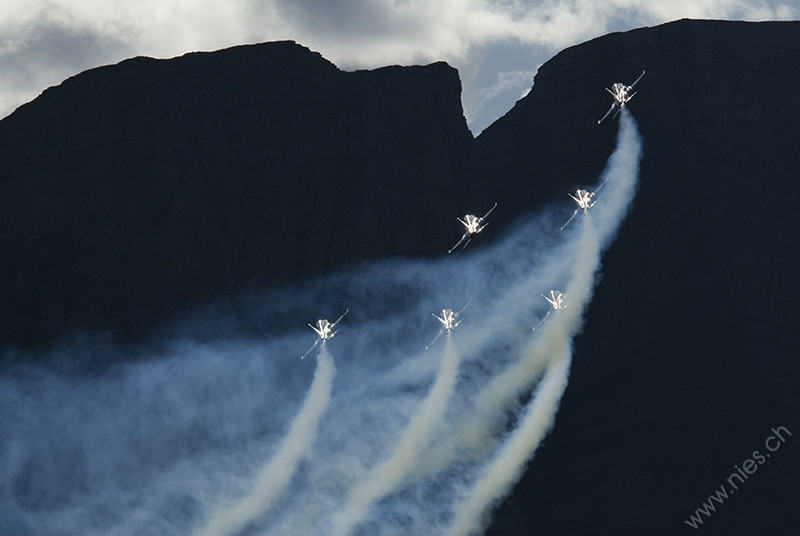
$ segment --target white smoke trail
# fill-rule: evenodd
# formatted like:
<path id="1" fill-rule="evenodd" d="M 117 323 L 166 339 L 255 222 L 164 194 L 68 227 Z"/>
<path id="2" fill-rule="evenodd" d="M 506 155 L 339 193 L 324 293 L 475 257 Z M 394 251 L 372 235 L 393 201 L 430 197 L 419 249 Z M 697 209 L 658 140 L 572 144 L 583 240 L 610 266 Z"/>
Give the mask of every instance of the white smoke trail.
<path id="1" fill-rule="evenodd" d="M 495 421 L 524 391 L 530 382 L 534 381 L 546 366 L 546 372 L 518 426 L 502 445 L 494 457 L 484 468 L 469 494 L 456 505 L 453 522 L 447 534 L 454 536 L 465 536 L 479 533 L 484 527 L 489 510 L 505 496 L 520 476 L 526 464 L 552 425 L 568 379 L 571 340 L 581 328 L 583 313 L 591 298 L 596 271 L 599 267 L 600 248 L 591 213 L 586 213 L 581 221 L 582 229 L 577 260 L 570 283 L 567 288 L 567 296 L 571 297 L 568 308 L 559 311 L 543 329 L 520 361 L 495 378 L 479 395 L 474 427 L 466 426 L 459 439 L 473 448 L 488 448 L 493 444 L 485 426 L 480 426 L 478 419 L 489 422 Z"/>
<path id="2" fill-rule="evenodd" d="M 563 333 L 580 329 L 580 319 L 569 321 L 580 310 L 581 290 L 571 280 L 593 281 L 576 275 L 583 236 L 578 225 L 559 233 L 569 201 L 518 222 L 504 237 L 491 230 L 481 234 L 482 247 L 434 260 L 388 260 L 325 276 L 295 288 L 247 293 L 240 302 L 227 303 L 221 315 L 212 303 L 207 310 L 187 315 L 164 336 L 125 350 L 92 336 L 65 342 L 37 361 L 21 352 L 0 359 L 0 534 L 51 536 L 185 536 L 201 530 L 219 513 L 214 508 L 244 503 L 254 495 L 266 460 L 276 459 L 306 401 L 314 371 L 287 357 L 308 348 L 306 320 L 318 311 L 349 306 L 351 312 L 336 339 L 336 387 L 311 439 L 281 484 L 274 480 L 274 497 L 257 500 L 239 534 L 328 535 L 350 497 L 394 452 L 403 435 L 430 396 L 440 365 L 434 352 L 421 351 L 434 334 L 429 315 L 443 304 L 459 304 L 471 298 L 470 312 L 453 335 L 459 350 L 457 377 L 439 417 L 416 448 L 416 466 L 371 499 L 353 535 L 443 534 L 453 521 L 453 497 L 466 497 L 496 452 L 512 419 L 521 417 L 520 403 L 546 371 L 550 359 L 568 348 Z M 609 243 L 636 187 L 610 177 L 591 213 L 602 249 Z M 530 332 L 548 307 L 539 295 L 553 288 L 565 290 L 570 305 Z M 638 166 L 638 151 L 618 149 L 609 161 L 608 174 Z M 480 428 L 474 447 L 467 452 L 458 445 L 457 437 L 472 424 Z M 624 112 L 618 142 L 622 148 L 635 130 Z M 237 307 L 236 327 L 220 319 L 230 317 L 229 306 Z M 95 356 L 101 357 L 108 369 L 89 368 Z"/>
<path id="3" fill-rule="evenodd" d="M 594 227 L 592 215 L 587 212 L 582 219 L 583 224 L 579 241 L 576 245 L 578 252 L 566 293 L 569 305 L 558 312 L 539 332 L 538 337 L 534 337 L 523 358 L 496 377 L 480 392 L 477 404 L 476 419 L 482 423 L 496 421 L 497 415 L 503 413 L 525 393 L 555 355 L 563 355 L 575 334 L 580 330 L 584 311 L 591 298 L 596 270 L 599 266 L 600 254 L 598 237 Z M 470 434 L 486 434 L 487 428 L 480 426 L 468 426 L 463 429 Z M 468 445 L 480 445 L 475 436 L 460 438 Z"/>
<path id="4" fill-rule="evenodd" d="M 335 514 L 343 509 L 348 493 L 386 458 L 429 394 L 437 369 L 435 353 L 420 351 L 431 335 L 430 314 L 444 303 L 458 303 L 470 296 L 477 315 L 469 315 L 454 334 L 469 350 L 460 357 L 458 377 L 439 423 L 428 434 L 433 442 L 454 426 L 453 416 L 469 409 L 473 392 L 514 357 L 512 350 L 530 331 L 529 320 L 541 315 L 539 293 L 552 286 L 569 265 L 559 242 L 567 235 L 552 234 L 552 217 L 528 218 L 510 236 L 471 254 L 431 261 L 389 261 L 309 282 L 302 290 L 276 291 L 257 299 L 266 319 L 261 321 L 260 310 L 245 312 L 252 325 L 271 328 L 275 333 L 268 336 L 243 335 L 192 315 L 174 340 L 161 341 L 137 354 L 102 346 L 94 352 L 116 354 L 110 370 L 92 375 L 71 364 L 64 373 L 58 355 L 70 363 L 80 359 L 88 345 L 83 341 L 63 348 L 45 362 L 0 369 L 0 429 L 9 432 L 0 435 L 0 534 L 182 536 L 201 530 L 216 513 L 208 505 L 235 505 L 237 498 L 250 496 L 263 462 L 279 449 L 310 383 L 307 368 L 285 358 L 308 346 L 298 327 L 296 333 L 273 325 L 292 311 L 351 306 L 351 318 L 337 338 L 337 386 L 318 428 L 318 437 L 265 516 L 256 517 L 243 532 L 288 535 L 329 534 Z M 399 487 L 373 504 L 355 532 L 374 535 L 397 533 L 436 534 L 447 520 L 453 494 L 470 470 L 416 482 L 401 481 Z"/>
<path id="5" fill-rule="evenodd" d="M 603 194 L 595 207 L 581 218 L 579 243 L 571 245 L 577 250 L 571 270 L 569 282 L 565 290 L 569 306 L 555 314 L 537 330 L 520 360 L 512 364 L 502 373 L 496 376 L 479 392 L 474 412 L 466 416 L 453 435 L 435 445 L 435 449 L 417 469 L 419 476 L 441 472 L 457 459 L 467 456 L 480 456 L 495 446 L 498 434 L 502 428 L 504 416 L 517 404 L 520 397 L 531 389 L 554 355 L 562 355 L 581 328 L 584 311 L 592 296 L 596 272 L 599 268 L 602 249 L 608 245 L 615 235 L 629 207 L 636 189 L 639 161 L 641 157 L 641 142 L 633 119 L 627 111 L 623 110 L 616 149 L 609 159 L 604 175 L 608 178 Z"/>
<path id="6" fill-rule="evenodd" d="M 355 487 L 350 493 L 343 511 L 337 515 L 334 523 L 333 536 L 347 536 L 364 517 L 371 505 L 397 488 L 417 463 L 422 450 L 430 440 L 430 436 L 435 427 L 443 418 L 448 401 L 455 387 L 458 370 L 459 356 L 452 339 L 452 334 L 448 329 L 439 372 L 433 385 L 418 411 L 403 432 L 399 442 L 389 457 L 371 472 L 365 480 L 356 483 Z"/>
<path id="7" fill-rule="evenodd" d="M 468 496 L 456 506 L 453 524 L 447 534 L 451 536 L 465 536 L 479 533 L 485 524 L 489 507 L 495 505 L 509 490 L 521 475 L 527 462 L 553 423 L 558 405 L 567 383 L 571 358 L 568 353 L 555 356 L 535 393 L 521 422 L 502 446 L 499 452 L 484 470 Z"/>
<path id="8" fill-rule="evenodd" d="M 600 269 L 601 243 L 607 244 L 616 232 L 635 192 L 641 148 L 641 143 L 632 118 L 623 112 L 617 147 L 609 161 L 606 171 L 610 194 L 603 200 L 607 207 L 606 212 L 599 211 L 604 232 L 602 238 L 595 229 L 595 214 L 586 211 L 583 218 L 579 252 L 567 292 L 570 306 L 560 311 L 535 340 L 529 352 L 521 361 L 494 378 L 487 388 L 482 391 L 477 404 L 476 421 L 490 422 L 523 392 L 530 381 L 538 376 L 545 362 L 550 361 L 547 372 L 529 406 L 528 412 L 512 435 L 508 438 L 492 461 L 487 464 L 469 494 L 455 508 L 454 520 L 448 532 L 451 536 L 463 536 L 479 533 L 484 527 L 488 511 L 510 490 L 554 421 L 558 405 L 567 383 L 570 357 L 569 348 L 572 339 L 582 327 L 583 313 L 592 297 L 596 271 Z M 487 429 L 476 422 L 474 427 L 466 426 L 458 440 L 474 447 L 487 447 Z"/>
<path id="9" fill-rule="evenodd" d="M 291 425 L 275 456 L 260 470 L 251 493 L 234 504 L 215 514 L 204 528 L 197 533 L 198 536 L 223 536 L 236 533 L 258 518 L 266 514 L 287 485 L 294 474 L 301 459 L 305 456 L 316 437 L 318 424 L 329 402 L 335 369 L 332 358 L 324 341 L 317 355 L 317 365 L 312 383 L 301 410 Z"/>
<path id="10" fill-rule="evenodd" d="M 614 238 L 621 223 L 629 211 L 638 186 L 639 166 L 642 154 L 642 142 L 635 119 L 625 107 L 620 115 L 620 123 L 617 142 L 617 147 L 610 157 L 604 175 L 609 179 L 604 188 L 598 195 L 598 203 L 590 210 L 594 216 L 594 222 L 601 244 L 601 251 L 605 249 Z"/>

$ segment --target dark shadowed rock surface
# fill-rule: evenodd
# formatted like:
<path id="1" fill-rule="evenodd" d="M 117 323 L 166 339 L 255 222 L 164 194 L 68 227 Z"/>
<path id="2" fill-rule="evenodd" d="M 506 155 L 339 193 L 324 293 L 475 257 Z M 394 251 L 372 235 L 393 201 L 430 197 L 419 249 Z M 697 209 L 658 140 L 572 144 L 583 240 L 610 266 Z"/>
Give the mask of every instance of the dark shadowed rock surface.
<path id="1" fill-rule="evenodd" d="M 800 167 L 797 143 L 800 121 L 800 23 L 749 23 L 681 21 L 657 27 L 609 35 L 561 52 L 539 70 L 531 93 L 477 139 L 481 154 L 506 153 L 496 163 L 509 185 L 504 191 L 524 192 L 504 201 L 530 205 L 536 187 L 546 196 L 554 195 L 564 179 L 578 187 L 597 175 L 612 147 L 617 123 L 594 124 L 609 106 L 610 97 L 599 89 L 620 80 L 630 84 L 643 69 L 647 71 L 630 106 L 644 140 L 639 193 L 618 237 L 603 260 L 603 276 L 590 307 L 584 332 L 576 341 L 571 377 L 553 431 L 517 487 L 514 502 L 531 531 L 507 529 L 498 514 L 494 534 L 794 534 L 800 524 L 800 365 L 800 224 L 792 209 L 800 200 L 795 185 Z M 768 454 L 765 443 L 781 425 L 795 435 L 759 465 L 740 487 L 697 530 L 684 523 L 722 484 L 758 452 Z"/>
<path id="2" fill-rule="evenodd" d="M 343 72 L 314 52 L 290 41 L 232 48 L 212 53 L 196 53 L 170 60 L 138 58 L 84 72 L 47 91 L 0 122 L 0 159 L 3 179 L 0 188 L 0 247 L 4 253 L 0 299 L 0 341 L 36 343 L 74 328 L 115 330 L 128 335 L 147 329 L 167 312 L 224 295 L 245 285 L 279 285 L 353 262 L 390 256 L 439 253 L 451 235 L 442 233 L 462 205 L 456 170 L 474 143 L 460 106 L 460 82 L 456 71 L 442 62 L 423 67 L 387 67 L 373 71 Z"/>
<path id="3" fill-rule="evenodd" d="M 795 210 L 800 196 L 794 188 L 800 166 L 800 23 L 680 22 L 606 36 L 563 51 L 539 69 L 532 92 L 474 140 L 461 113 L 458 73 L 444 64 L 344 73 L 315 53 L 290 42 L 240 47 L 168 60 L 137 58 L 74 76 L 0 122 L 0 246 L 4 254 L 0 298 L 0 339 L 5 343 L 40 344 L 72 328 L 113 329 L 130 335 L 147 330 L 167 313 L 253 285 L 279 285 L 360 260 L 399 255 L 439 255 L 455 238 L 451 220 L 466 207 L 497 199 L 496 226 L 597 179 L 614 145 L 617 121 L 596 124 L 611 102 L 604 88 L 647 71 L 630 106 L 644 140 L 640 187 L 633 209 L 603 261 L 603 275 L 575 349 L 571 377 L 554 427 L 512 496 L 497 513 L 490 534 L 795 534 L 800 524 L 800 227 Z M 779 426 L 794 434 L 695 530 L 683 522 L 759 450 Z"/>

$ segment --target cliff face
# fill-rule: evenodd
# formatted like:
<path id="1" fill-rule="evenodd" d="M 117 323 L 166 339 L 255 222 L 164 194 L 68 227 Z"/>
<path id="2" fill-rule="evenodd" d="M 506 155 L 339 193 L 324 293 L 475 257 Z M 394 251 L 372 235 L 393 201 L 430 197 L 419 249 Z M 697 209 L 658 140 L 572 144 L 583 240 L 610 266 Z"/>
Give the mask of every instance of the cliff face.
<path id="1" fill-rule="evenodd" d="M 153 324 L 163 313 L 208 299 L 248 284 L 277 285 L 362 259 L 436 252 L 451 238 L 441 233 L 460 205 L 455 167 L 465 157 L 473 141 L 460 107 L 460 84 L 457 72 L 442 62 L 424 67 L 388 67 L 372 71 L 344 73 L 319 55 L 290 41 L 238 47 L 212 53 L 196 53 L 170 60 L 139 58 L 82 73 L 51 89 L 0 122 L 0 159 L 3 179 L 0 188 L 0 248 L 3 252 L 0 341 L 39 343 L 72 328 L 109 329 L 132 334 Z"/>
<path id="2" fill-rule="evenodd" d="M 162 314 L 250 285 L 277 285 L 360 260 L 399 255 L 435 255 L 453 240 L 453 218 L 477 200 L 496 199 L 503 208 L 493 215 L 493 227 L 597 179 L 614 145 L 617 121 L 595 124 L 611 103 L 603 88 L 646 72 L 630 105 L 645 142 L 640 189 L 619 236 L 603 260 L 603 275 L 575 349 L 570 381 L 555 426 L 514 493 L 497 514 L 492 534 L 671 534 L 693 530 L 683 522 L 769 437 L 774 426 L 800 432 L 800 276 L 800 225 L 793 211 L 800 197 L 792 187 L 800 164 L 796 143 L 800 114 L 800 23 L 681 22 L 612 35 L 565 50 L 539 69 L 532 92 L 474 141 L 460 111 L 458 73 L 444 64 L 347 73 L 295 43 L 271 43 L 165 60 L 138 58 L 78 75 L 0 121 L 0 247 L 4 253 L 0 298 L 2 343 L 40 343 L 74 327 L 140 332 L 155 324 Z M 798 525 L 795 510 L 800 490 L 796 435 L 702 525 L 710 534 L 781 534 Z"/>
<path id="3" fill-rule="evenodd" d="M 519 510 L 526 524 L 545 534 L 643 534 L 672 534 L 694 530 L 684 523 L 720 485 L 758 449 L 763 456 L 774 426 L 800 431 L 800 313 L 799 224 L 792 210 L 800 198 L 794 186 L 800 161 L 796 143 L 800 119 L 800 25 L 796 23 L 748 23 L 681 21 L 667 25 L 606 36 L 564 51 L 540 68 L 531 93 L 476 140 L 486 155 L 502 148 L 506 155 L 500 162 L 509 191 L 551 195 L 564 177 L 576 187 L 596 176 L 608 155 L 617 126 L 613 120 L 595 124 L 609 106 L 611 98 L 600 89 L 620 80 L 629 84 L 646 69 L 630 107 L 645 141 L 639 193 L 618 237 L 603 260 L 603 276 L 589 309 L 585 330 L 576 342 L 571 377 L 554 430 L 536 457 L 505 511 Z M 786 445 L 742 484 L 734 497 L 705 520 L 705 529 L 714 534 L 785 533 L 798 522 L 792 505 L 800 496 L 798 447 Z M 500 515 L 495 526 L 496 534 L 514 533 Z"/>

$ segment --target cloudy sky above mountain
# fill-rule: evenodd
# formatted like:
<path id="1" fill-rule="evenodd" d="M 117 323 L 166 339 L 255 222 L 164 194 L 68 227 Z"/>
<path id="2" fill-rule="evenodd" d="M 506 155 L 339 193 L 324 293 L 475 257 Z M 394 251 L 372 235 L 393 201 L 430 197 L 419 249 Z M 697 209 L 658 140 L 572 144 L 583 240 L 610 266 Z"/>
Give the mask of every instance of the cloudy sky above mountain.
<path id="1" fill-rule="evenodd" d="M 610 32 L 654 25 L 683 17 L 747 20 L 790 20 L 800 17 L 800 10 L 792 0 L 493 0 L 344 0 L 332 3 L 325 0 L 126 0 L 27 0 L 23 2 L 1 1 L 0 10 L 0 117 L 6 116 L 18 106 L 35 98 L 41 91 L 83 70 L 140 55 L 167 58 L 193 51 L 208 51 L 246 43 L 291 39 L 317 51 L 343 69 L 372 68 L 390 64 L 424 64 L 443 59 L 459 69 L 463 86 L 463 106 L 470 126 L 476 134 L 509 109 L 530 87 L 537 68 L 561 49 Z"/>

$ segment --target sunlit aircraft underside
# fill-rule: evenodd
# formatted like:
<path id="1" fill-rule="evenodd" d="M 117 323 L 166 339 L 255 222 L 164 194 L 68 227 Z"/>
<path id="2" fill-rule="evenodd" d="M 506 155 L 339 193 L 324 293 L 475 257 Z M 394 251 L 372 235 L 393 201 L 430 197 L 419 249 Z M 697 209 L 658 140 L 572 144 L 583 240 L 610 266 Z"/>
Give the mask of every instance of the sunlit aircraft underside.
<path id="1" fill-rule="evenodd" d="M 457 316 L 458 318 L 459 313 L 455 312 L 450 309 L 443 309 L 441 318 L 437 314 L 433 314 L 443 325 L 445 329 L 450 330 L 458 326 L 461 320 L 456 321 Z"/>
<path id="2" fill-rule="evenodd" d="M 462 249 L 467 247 L 473 236 L 482 231 L 488 224 L 483 223 L 492 211 L 498 206 L 496 202 L 491 209 L 482 217 L 478 217 L 471 214 L 465 215 L 464 220 L 457 218 L 465 227 L 465 232 L 461 239 L 447 252 L 450 253 L 463 243 Z"/>
<path id="3" fill-rule="evenodd" d="M 553 311 L 557 312 L 567 307 L 566 295 L 557 290 L 551 290 L 548 295 L 541 295 L 549 303 L 551 307 L 537 325 L 532 328 L 533 331 L 540 327 Z"/>
<path id="4" fill-rule="evenodd" d="M 613 97 L 614 101 L 608 111 L 597 123 L 598 125 L 604 120 L 614 111 L 613 119 L 617 115 L 628 101 L 629 102 L 637 92 L 630 93 L 639 81 L 643 77 L 645 72 L 643 71 L 641 75 L 629 86 L 622 83 L 614 83 L 611 89 L 607 88 L 606 89 Z"/>
<path id="5" fill-rule="evenodd" d="M 559 310 L 563 309 L 567 307 L 566 295 L 556 290 L 552 290 L 549 292 L 549 296 L 542 295 L 548 302 L 554 310 Z"/>
<path id="6" fill-rule="evenodd" d="M 326 319 L 318 319 L 316 327 L 310 324 L 307 324 L 317 333 L 318 338 L 309 350 L 300 357 L 304 359 L 317 345 L 321 341 L 323 342 L 334 337 L 338 330 L 334 331 L 335 327 L 349 311 L 349 307 L 333 324 Z"/>
<path id="7" fill-rule="evenodd" d="M 442 310 L 442 315 L 441 317 L 433 313 L 433 315 L 443 326 L 433 340 L 426 346 L 426 350 L 435 342 L 444 331 L 450 331 L 459 325 L 462 320 L 456 320 L 469 304 L 469 301 L 460 311 L 456 312 L 448 308 Z"/>
<path id="8" fill-rule="evenodd" d="M 586 190 L 580 189 L 576 191 L 575 195 L 569 194 L 567 195 L 576 202 L 578 206 L 569 219 L 561 228 L 562 231 L 580 212 L 584 212 L 594 206 L 596 202 L 595 196 L 605 184 L 607 180 L 607 177 L 593 193 Z"/>
<path id="9" fill-rule="evenodd" d="M 580 189 L 576 191 L 576 195 L 568 194 L 574 201 L 578 204 L 579 208 L 586 210 L 592 207 L 596 203 L 593 199 L 595 194 L 586 190 Z"/>

